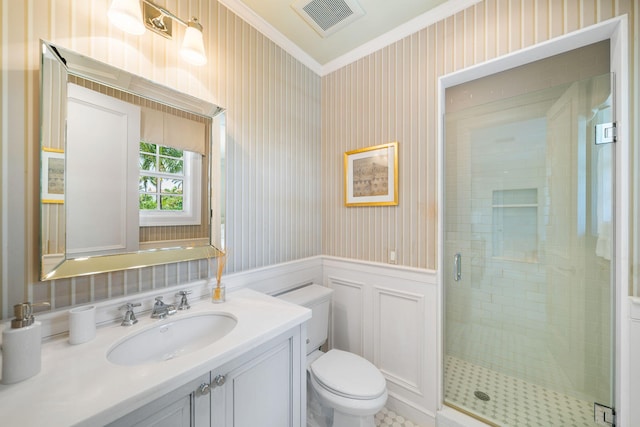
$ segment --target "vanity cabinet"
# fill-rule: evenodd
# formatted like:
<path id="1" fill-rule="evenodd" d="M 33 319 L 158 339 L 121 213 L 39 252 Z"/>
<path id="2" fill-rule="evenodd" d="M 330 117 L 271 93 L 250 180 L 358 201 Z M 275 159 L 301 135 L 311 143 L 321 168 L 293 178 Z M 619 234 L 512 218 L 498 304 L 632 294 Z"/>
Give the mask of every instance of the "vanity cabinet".
<path id="1" fill-rule="evenodd" d="M 252 427 L 259 426 L 287 427 L 300 426 L 299 418 L 301 402 L 299 360 L 295 361 L 291 342 L 287 340 L 281 342 L 247 361 L 233 362 L 211 372 L 214 384 L 217 379 L 224 378 L 224 385 L 212 389 L 211 397 L 212 415 L 211 427 Z M 294 421 L 294 414 L 297 414 L 298 422 Z"/>
<path id="2" fill-rule="evenodd" d="M 110 424 L 114 427 L 137 426 L 254 427 L 301 427 L 305 425 L 306 385 L 303 359 L 304 349 L 301 338 L 304 328 L 303 324 L 245 353 L 197 378 Z"/>
<path id="3" fill-rule="evenodd" d="M 204 383 L 208 386 L 211 374 L 207 373 L 190 382 L 117 420 L 109 425 L 109 427 L 177 427 L 206 426 L 210 424 L 210 413 L 211 404 L 210 397 L 199 390 Z"/>

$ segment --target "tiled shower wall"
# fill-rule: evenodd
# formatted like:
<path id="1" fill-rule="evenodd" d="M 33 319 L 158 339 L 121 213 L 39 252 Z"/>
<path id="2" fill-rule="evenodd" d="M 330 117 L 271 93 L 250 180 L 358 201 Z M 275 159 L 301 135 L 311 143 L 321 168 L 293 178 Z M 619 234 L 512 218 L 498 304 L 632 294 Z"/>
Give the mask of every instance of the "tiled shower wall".
<path id="1" fill-rule="evenodd" d="M 637 2 L 633 0 L 530 0 L 486 0 L 420 31 L 323 77 L 322 82 L 322 198 L 323 254 L 388 263 L 390 251 L 396 251 L 398 264 L 412 267 L 437 269 L 437 174 L 438 78 L 442 76 L 626 13 L 632 18 Z M 399 141 L 399 205 L 394 207 L 345 207 L 343 201 L 343 184 L 342 158 L 343 152 L 393 141 Z"/>
<path id="2" fill-rule="evenodd" d="M 155 2 L 182 17 L 197 16 L 204 28 L 205 45 L 209 62 L 205 67 L 193 67 L 181 61 L 178 54 L 183 30 L 179 26 L 177 36 L 170 41 L 149 32 L 139 37 L 126 34 L 109 24 L 105 16 L 111 0 L 0 0 L 2 84 L 2 137 L 3 238 L 2 307 L 27 299 L 53 302 L 56 308 L 162 287 L 206 277 L 209 265 L 205 260 L 43 283 L 38 281 L 39 159 L 38 121 L 39 85 L 39 39 L 46 40 L 227 108 L 227 175 L 226 240 L 231 254 L 227 271 L 234 272 L 312 256 L 320 253 L 320 100 L 320 77 L 219 3 L 212 0 L 160 0 Z M 0 317 L 9 317 L 11 313 L 4 311 Z"/>

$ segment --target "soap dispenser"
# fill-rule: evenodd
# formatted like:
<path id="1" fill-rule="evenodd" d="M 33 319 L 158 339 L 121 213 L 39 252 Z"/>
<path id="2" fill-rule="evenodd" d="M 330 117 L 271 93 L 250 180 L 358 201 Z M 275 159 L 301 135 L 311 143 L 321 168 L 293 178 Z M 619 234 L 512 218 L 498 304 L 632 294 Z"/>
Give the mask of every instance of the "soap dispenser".
<path id="1" fill-rule="evenodd" d="M 14 310 L 15 318 L 11 322 L 11 327 L 4 330 L 2 336 L 2 377 L 1 382 L 4 384 L 11 384 L 16 383 L 31 377 L 40 372 L 41 366 L 41 323 L 35 320 L 32 311 L 32 304 L 26 301 L 25 303 L 14 305 Z"/>

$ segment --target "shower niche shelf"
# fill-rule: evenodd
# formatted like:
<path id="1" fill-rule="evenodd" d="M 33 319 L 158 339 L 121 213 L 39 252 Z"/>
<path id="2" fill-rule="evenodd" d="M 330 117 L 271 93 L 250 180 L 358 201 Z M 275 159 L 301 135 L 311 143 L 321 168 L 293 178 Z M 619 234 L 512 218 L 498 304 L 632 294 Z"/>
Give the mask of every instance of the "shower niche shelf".
<path id="1" fill-rule="evenodd" d="M 511 261 L 534 263 L 538 262 L 538 188 L 527 188 L 525 189 L 516 189 L 494 190 L 492 196 L 492 258 L 497 259 Z"/>

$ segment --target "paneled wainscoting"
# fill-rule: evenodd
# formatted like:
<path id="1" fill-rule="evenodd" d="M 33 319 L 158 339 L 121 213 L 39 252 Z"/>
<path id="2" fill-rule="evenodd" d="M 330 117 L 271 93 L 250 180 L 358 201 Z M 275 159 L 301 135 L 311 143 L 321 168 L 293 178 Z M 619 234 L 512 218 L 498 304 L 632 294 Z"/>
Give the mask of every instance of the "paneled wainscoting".
<path id="1" fill-rule="evenodd" d="M 437 410 L 439 381 L 438 372 L 438 297 L 435 271 L 325 256 L 318 256 L 229 275 L 225 280 L 229 289 L 247 287 L 274 295 L 312 281 L 334 289 L 332 305 L 329 346 L 358 354 L 366 358 L 381 370 L 387 381 L 389 396 L 386 408 L 390 413 L 401 414 L 402 418 L 422 427 L 435 427 L 435 415 Z"/>
<path id="2" fill-rule="evenodd" d="M 434 426 L 438 395 L 438 351 L 437 347 L 438 301 L 436 275 L 433 271 L 336 258 L 323 257 L 323 283 L 334 290 L 333 296 L 330 335 L 330 347 L 345 350 L 361 355 L 378 367 L 386 378 L 389 395 L 388 409 L 422 426 Z"/>

